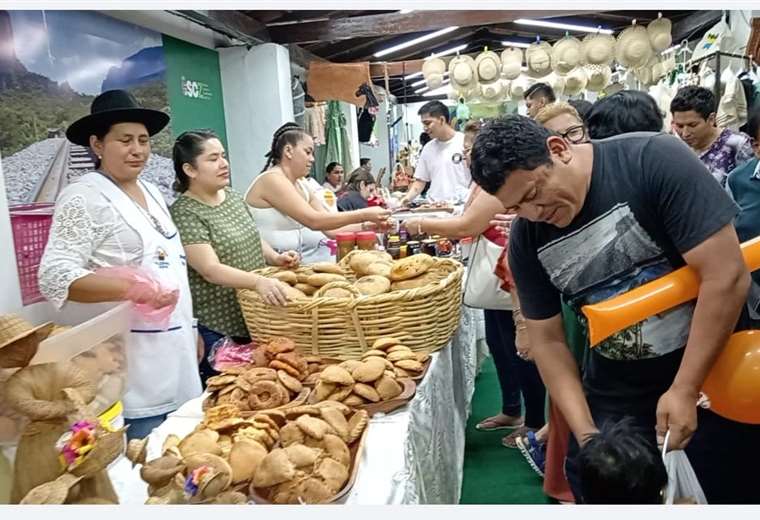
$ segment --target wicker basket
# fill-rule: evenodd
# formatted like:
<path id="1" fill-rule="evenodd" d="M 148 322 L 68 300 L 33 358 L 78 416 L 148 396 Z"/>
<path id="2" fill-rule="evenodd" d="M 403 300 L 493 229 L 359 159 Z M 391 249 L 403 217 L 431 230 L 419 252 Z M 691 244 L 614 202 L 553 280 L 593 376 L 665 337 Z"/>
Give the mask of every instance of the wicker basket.
<path id="1" fill-rule="evenodd" d="M 370 349 L 375 340 L 382 337 L 397 337 L 414 351 L 432 352 L 446 345 L 459 325 L 463 268 L 460 263 L 449 259 L 434 258 L 432 269 L 441 273 L 441 280 L 419 288 L 395 291 L 379 295 L 350 298 L 316 297 L 293 302 L 281 307 L 267 305 L 254 290 L 238 290 L 238 297 L 249 333 L 258 341 L 266 341 L 278 335 L 293 339 L 300 353 L 345 359 L 359 359 L 362 353 Z M 266 276 L 278 272 L 278 268 L 265 268 L 255 272 Z M 354 280 L 353 273 L 346 268 L 347 279 Z M 347 255 L 340 264 L 346 266 L 351 255 Z M 298 270 L 308 271 L 308 265 Z"/>

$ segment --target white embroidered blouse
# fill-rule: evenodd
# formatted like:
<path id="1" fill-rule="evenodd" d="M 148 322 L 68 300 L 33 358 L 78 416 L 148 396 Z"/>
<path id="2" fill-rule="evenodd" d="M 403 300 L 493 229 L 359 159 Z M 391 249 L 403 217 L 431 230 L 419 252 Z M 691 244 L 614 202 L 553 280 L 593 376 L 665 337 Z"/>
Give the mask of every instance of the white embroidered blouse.
<path id="1" fill-rule="evenodd" d="M 121 216 L 101 193 L 83 179 L 66 187 L 58 198 L 48 241 L 38 272 L 40 293 L 60 309 L 68 299 L 69 287 L 76 280 L 94 272 L 99 267 L 139 265 L 143 255 L 143 242 L 141 237 Z M 150 208 L 157 202 L 146 196 L 151 214 L 163 216 L 161 208 Z M 154 185 L 151 191 L 158 193 Z"/>

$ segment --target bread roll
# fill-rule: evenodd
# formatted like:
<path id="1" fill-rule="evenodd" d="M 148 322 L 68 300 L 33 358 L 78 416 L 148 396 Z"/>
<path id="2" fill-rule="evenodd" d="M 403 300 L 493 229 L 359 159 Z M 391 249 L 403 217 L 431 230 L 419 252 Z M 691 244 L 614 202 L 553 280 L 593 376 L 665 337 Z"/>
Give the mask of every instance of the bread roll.
<path id="1" fill-rule="evenodd" d="M 390 275 L 391 281 L 401 281 L 411 279 L 419 276 L 426 272 L 433 264 L 433 258 L 427 254 L 421 253 L 394 262 Z"/>
<path id="2" fill-rule="evenodd" d="M 354 285 L 359 292 L 364 295 L 374 295 L 386 293 L 390 290 L 391 284 L 387 277 L 379 276 L 373 276 L 371 275 L 360 278 Z"/>
<path id="3" fill-rule="evenodd" d="M 281 281 L 290 285 L 295 285 L 297 282 L 297 277 L 296 273 L 292 271 L 284 270 L 285 271 L 280 271 L 270 275 L 270 277 Z"/>

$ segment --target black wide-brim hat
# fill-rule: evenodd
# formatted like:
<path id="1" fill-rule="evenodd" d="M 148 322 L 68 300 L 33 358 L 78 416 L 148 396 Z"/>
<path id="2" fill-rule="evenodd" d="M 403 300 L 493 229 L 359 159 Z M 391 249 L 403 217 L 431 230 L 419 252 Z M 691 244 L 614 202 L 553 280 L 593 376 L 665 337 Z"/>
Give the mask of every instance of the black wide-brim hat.
<path id="1" fill-rule="evenodd" d="M 91 113 L 72 123 L 66 130 L 66 136 L 72 143 L 88 147 L 90 136 L 95 135 L 108 130 L 111 125 L 120 123 L 133 122 L 144 124 L 151 137 L 162 130 L 168 123 L 170 119 L 169 115 L 160 111 L 141 107 L 131 93 L 123 90 L 109 90 L 95 97 L 91 105 Z"/>

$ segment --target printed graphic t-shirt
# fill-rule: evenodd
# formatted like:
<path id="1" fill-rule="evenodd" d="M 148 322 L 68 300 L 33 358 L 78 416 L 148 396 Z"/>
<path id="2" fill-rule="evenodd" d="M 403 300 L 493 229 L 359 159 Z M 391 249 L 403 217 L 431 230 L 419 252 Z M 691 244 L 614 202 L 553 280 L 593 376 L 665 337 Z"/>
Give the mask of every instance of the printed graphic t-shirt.
<path id="1" fill-rule="evenodd" d="M 593 166 L 591 184 L 584 206 L 568 227 L 560 229 L 549 224 L 516 219 L 510 241 L 510 263 L 520 295 L 524 315 L 530 319 L 546 319 L 561 313 L 560 293 L 580 317 L 581 306 L 609 299 L 671 272 L 685 264 L 682 254 L 690 250 L 731 222 L 738 212 L 737 207 L 691 150 L 676 137 L 657 133 L 633 133 L 593 142 Z M 631 405 L 649 403 L 668 388 L 677 370 L 688 336 L 695 303 L 692 301 L 651 317 L 610 337 L 591 351 L 584 368 L 584 388 L 590 401 L 594 398 L 600 407 L 616 408 L 622 396 Z"/>

